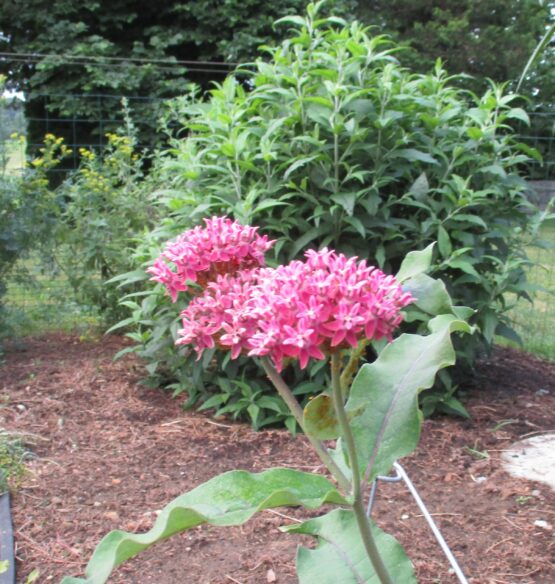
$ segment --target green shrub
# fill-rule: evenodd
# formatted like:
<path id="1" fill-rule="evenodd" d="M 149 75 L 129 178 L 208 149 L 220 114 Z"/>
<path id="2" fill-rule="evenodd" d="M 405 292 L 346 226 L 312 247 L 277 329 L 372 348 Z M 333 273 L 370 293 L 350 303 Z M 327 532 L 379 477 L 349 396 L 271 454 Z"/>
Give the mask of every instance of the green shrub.
<path id="1" fill-rule="evenodd" d="M 132 126 L 127 135 L 107 134 L 107 147 L 100 153 L 80 148 L 81 162 L 77 170 L 56 188 L 56 197 L 60 202 L 61 208 L 54 236 L 55 242 L 53 253 L 56 263 L 72 287 L 79 303 L 96 309 L 104 322 L 110 325 L 122 318 L 124 314 L 119 302 L 121 296 L 114 286 L 106 285 L 106 281 L 119 273 L 129 270 L 133 265 L 130 255 L 136 238 L 152 226 L 154 218 L 153 210 L 149 203 L 149 183 L 143 170 L 144 161 L 137 152 Z"/>
<path id="2" fill-rule="evenodd" d="M 109 134 L 107 147 L 100 153 L 82 148 L 80 152 L 81 161 L 77 170 L 53 185 L 51 172 L 70 151 L 61 138 L 47 134 L 36 158 L 32 159 L 23 173 L 15 175 L 1 174 L 0 180 L 0 297 L 5 291 L 8 277 L 13 278 L 15 263 L 31 251 L 41 256 L 43 270 L 54 278 L 63 278 L 74 292 L 74 298 L 81 307 L 87 307 L 109 326 L 125 316 L 124 309 L 119 303 L 121 295 L 115 287 L 106 285 L 107 280 L 134 267 L 131 253 L 138 236 L 152 228 L 156 216 L 150 203 L 150 186 L 145 168 L 145 160 L 137 153 L 133 126 L 126 110 L 127 125 L 121 134 Z M 4 334 L 8 334 L 9 315 L 0 307 Z M 22 283 L 32 285 L 31 276 L 26 273 Z M 20 261 L 17 271 L 25 273 Z"/>
<path id="3" fill-rule="evenodd" d="M 164 188 L 158 191 L 158 202 L 168 217 L 136 252 L 137 265 L 147 263 L 158 251 L 158 244 L 209 214 L 228 214 L 245 223 L 255 223 L 277 241 L 275 261 L 283 262 L 299 255 L 308 247 L 330 246 L 341 252 L 369 259 L 387 272 L 395 273 L 407 253 L 437 241 L 433 274 L 443 279 L 455 303 L 472 307 L 478 332 L 458 347 L 459 362 L 471 366 L 479 350 L 491 347 L 495 335 L 515 336 L 504 315 L 506 293 L 527 296 L 523 240 L 533 236 L 537 223 L 517 169 L 538 153 L 516 141 L 509 126 L 512 121 L 527 121 L 527 113 L 513 104 L 517 98 L 494 85 L 481 97 L 455 87 L 439 62 L 429 75 L 415 75 L 400 67 L 394 56 L 397 48 L 383 36 L 372 37 L 359 23 L 348 25 L 337 19 L 318 19 L 317 7 L 311 6 L 307 17 L 285 17 L 278 24 L 290 27 L 290 38 L 275 49 L 266 49 L 269 58 L 247 66 L 212 91 L 206 103 L 193 96 L 181 100 L 174 107 L 185 137 L 175 139 L 163 162 Z M 230 383 L 247 380 L 252 388 L 266 387 L 263 376 L 238 364 L 209 359 L 195 365 L 190 355 L 172 345 L 178 325 L 179 306 L 172 306 L 159 287 L 146 285 L 142 296 L 125 299 L 133 314 L 124 324 L 136 326 L 130 337 L 138 344 L 133 349 L 146 359 L 153 382 L 172 380 L 172 387 L 189 391 L 192 400 L 207 398 L 207 387 L 218 385 L 225 396 Z M 441 389 L 424 397 L 426 414 L 435 409 L 464 412 L 453 396 L 457 380 L 444 371 Z M 424 306 L 412 312 L 406 330 L 422 327 L 430 317 Z M 146 278 L 142 268 L 118 279 L 124 284 Z"/>

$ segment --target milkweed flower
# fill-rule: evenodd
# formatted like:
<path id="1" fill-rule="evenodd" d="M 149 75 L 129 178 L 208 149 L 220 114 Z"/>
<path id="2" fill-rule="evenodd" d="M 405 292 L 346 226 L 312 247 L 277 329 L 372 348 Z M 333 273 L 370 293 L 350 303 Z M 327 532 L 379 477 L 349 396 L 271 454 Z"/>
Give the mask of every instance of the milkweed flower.
<path id="1" fill-rule="evenodd" d="M 208 284 L 202 295 L 193 298 L 185 310 L 181 313 L 182 327 L 178 332 L 179 337 L 177 344 L 184 345 L 192 344 L 200 357 L 205 349 L 212 348 L 217 345 L 230 350 L 232 358 L 236 358 L 250 346 L 249 341 L 256 331 L 256 321 L 251 312 L 250 306 L 252 289 L 256 282 L 257 270 L 243 270 L 234 275 L 227 274 L 217 276 L 216 280 Z"/>
<path id="2" fill-rule="evenodd" d="M 233 274 L 240 270 L 249 269 L 264 265 L 264 253 L 273 246 L 274 241 L 270 241 L 267 236 L 259 236 L 257 227 L 245 226 L 226 217 L 214 217 L 204 220 L 205 224 L 186 231 L 175 240 L 167 244 L 164 250 L 147 272 L 152 275 L 151 280 L 163 283 L 175 303 L 178 293 L 188 290 L 188 282 L 195 282 L 204 287 L 220 274 Z"/>
<path id="3" fill-rule="evenodd" d="M 207 285 L 202 295 L 193 299 L 181 315 L 183 327 L 178 333 L 178 344 L 193 344 L 200 358 L 204 349 L 218 347 L 230 350 L 232 359 L 243 354 L 254 356 L 269 356 L 278 370 L 282 370 L 285 359 L 298 359 L 301 368 L 305 368 L 310 359 L 324 359 L 327 354 L 349 346 L 354 347 L 364 338 L 371 339 L 390 338 L 403 319 L 401 310 L 414 299 L 409 293 L 405 293 L 396 279 L 361 261 L 324 248 L 320 251 L 307 251 L 305 261 L 297 261 L 275 268 L 261 268 L 241 270 L 233 274 L 219 275 Z"/>
<path id="4" fill-rule="evenodd" d="M 401 310 L 413 300 L 411 293 L 405 293 L 396 279 L 361 261 L 324 248 L 320 251 L 311 250 L 306 253 L 304 262 L 298 261 L 277 268 L 260 270 L 259 283 L 252 290 L 252 312 L 257 321 L 257 331 L 249 341 L 249 355 L 269 355 L 279 371 L 282 367 L 284 357 L 298 358 L 301 368 L 305 368 L 310 358 L 322 359 L 331 352 L 348 346 L 355 347 L 363 339 L 391 339 L 394 331 L 402 321 L 403 316 Z"/>

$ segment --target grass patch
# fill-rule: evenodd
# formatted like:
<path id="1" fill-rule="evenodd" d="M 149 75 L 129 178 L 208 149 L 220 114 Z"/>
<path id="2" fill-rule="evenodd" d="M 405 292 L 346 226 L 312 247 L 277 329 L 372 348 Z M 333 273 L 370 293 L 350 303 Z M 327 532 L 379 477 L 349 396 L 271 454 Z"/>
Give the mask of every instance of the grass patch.
<path id="1" fill-rule="evenodd" d="M 10 329 L 14 331 L 15 336 L 24 336 L 54 331 L 86 333 L 99 325 L 99 318 L 96 308 L 81 305 L 77 302 L 72 288 L 64 275 L 51 270 L 45 271 L 38 257 L 31 257 L 18 265 L 7 284 L 6 295 L 1 299 L 7 310 L 7 322 Z"/>
<path id="2" fill-rule="evenodd" d="M 26 160 L 26 142 L 23 138 L 23 141 L 17 140 L 9 140 L 4 143 L 4 147 L 6 148 L 6 154 L 7 160 L 5 169 L 7 174 L 12 174 L 20 172 L 25 168 Z"/>
<path id="3" fill-rule="evenodd" d="M 24 435 L 8 431 L 4 429 L 0 428 L 0 494 L 10 490 L 15 490 L 20 484 L 26 472 L 25 462 L 32 456 L 26 445 L 24 439 Z"/>
<path id="4" fill-rule="evenodd" d="M 554 246 L 551 250 L 533 247 L 527 249 L 528 256 L 536 265 L 532 266 L 527 274 L 531 283 L 545 289 L 535 293 L 532 304 L 522 298 L 508 314 L 516 331 L 522 339 L 524 350 L 555 361 L 555 225 L 542 228 L 542 239 Z"/>

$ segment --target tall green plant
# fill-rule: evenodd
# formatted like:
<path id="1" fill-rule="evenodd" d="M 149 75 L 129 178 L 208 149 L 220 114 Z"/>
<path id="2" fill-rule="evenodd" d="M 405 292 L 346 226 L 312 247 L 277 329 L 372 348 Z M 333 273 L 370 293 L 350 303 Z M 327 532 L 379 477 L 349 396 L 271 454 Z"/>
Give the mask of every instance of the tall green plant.
<path id="1" fill-rule="evenodd" d="M 330 250 L 307 252 L 305 262 L 298 261 L 273 269 L 259 267 L 270 244 L 253 230 L 223 218 L 216 218 L 203 229 L 191 230 L 169 247 L 149 271 L 175 295 L 192 286 L 196 294 L 187 304 L 181 341 L 192 345 L 199 355 L 213 346 L 230 350 L 232 360 L 240 353 L 256 357 L 328 471 L 330 478 L 283 468 L 270 469 L 256 475 L 239 470 L 216 477 L 174 500 L 163 510 L 153 527 L 144 535 L 112 530 L 98 545 L 86 569 L 86 579 L 64 578 L 62 584 L 104 584 L 115 568 L 152 545 L 175 534 L 207 523 L 216 526 L 241 525 L 261 510 L 279 506 L 301 506 L 312 509 L 328 504 L 337 507 L 324 515 L 284 529 L 291 532 L 312 535 L 317 544 L 315 549 L 300 548 L 296 559 L 299 583 L 392 584 L 416 584 L 415 569 L 400 545 L 367 516 L 364 503 L 365 489 L 378 475 L 388 473 L 395 461 L 416 449 L 423 419 L 418 409 L 418 393 L 432 385 L 437 372 L 455 361 L 450 333 L 471 331 L 459 314 L 466 310 L 452 306 L 448 296 L 404 293 L 400 282 L 411 288 L 428 271 L 432 248 L 408 254 L 396 279 L 351 258 Z M 303 409 L 280 373 L 294 359 L 304 368 L 311 359 L 330 362 L 331 383 L 321 389 L 318 396 Z M 401 310 L 411 303 L 425 301 L 437 316 L 429 321 L 427 335 L 404 334 L 384 347 L 374 343 L 392 335 L 403 318 Z M 371 343 L 378 354 L 376 359 L 358 369 L 363 347 Z"/>
<path id="2" fill-rule="evenodd" d="M 115 275 L 132 268 L 130 254 L 136 238 L 152 225 L 155 215 L 149 203 L 150 196 L 148 180 L 143 169 L 145 162 L 138 153 L 133 127 L 129 121 L 128 132 L 107 134 L 107 146 L 100 154 L 84 148 L 80 149 L 81 165 L 56 190 L 56 195 L 62 206 L 55 232 L 56 243 L 53 254 L 60 269 L 67 278 L 81 304 L 95 307 L 105 323 L 112 324 L 123 317 L 122 309 L 119 305 L 120 293 L 105 283 Z"/>
<path id="3" fill-rule="evenodd" d="M 526 112 L 512 105 L 516 97 L 495 84 L 481 97 L 456 88 L 439 62 L 429 75 L 415 75 L 400 67 L 395 57 L 397 47 L 383 36 L 371 37 L 362 24 L 319 18 L 317 4 L 306 17 L 286 17 L 276 24 L 289 29 L 289 38 L 275 49 L 266 49 L 267 57 L 241 69 L 250 79 L 241 84 L 232 76 L 211 92 L 208 103 L 193 98 L 181 100 L 176 114 L 184 129 L 165 156 L 163 187 L 158 192 L 159 203 L 171 215 L 136 254 L 143 260 L 155 254 L 156 240 L 176 234 L 201 216 L 223 212 L 247 223 L 257 221 L 277 242 L 274 262 L 295 258 L 304 247 L 332 245 L 340 251 L 374 260 L 378 266 L 395 273 L 407 251 L 437 242 L 432 273 L 441 276 L 456 303 L 473 307 L 478 332 L 458 347 L 459 360 L 472 365 L 478 351 L 491 346 L 496 335 L 515 336 L 505 316 L 508 294 L 527 296 L 523 240 L 532 236 L 537 225 L 517 169 L 537 152 L 516 141 L 508 125 L 514 120 L 529 121 Z M 152 373 L 164 371 L 176 380 L 186 377 L 175 368 L 175 352 L 163 330 L 177 330 L 177 310 L 171 310 L 158 289 L 142 299 L 133 299 L 135 332 L 139 352 L 149 360 Z M 443 374 L 444 392 L 428 400 L 429 408 L 462 409 L 452 396 L 457 382 Z M 419 331 L 431 316 L 425 304 L 406 328 Z M 121 277 L 122 282 L 141 277 L 140 271 Z M 192 379 L 207 379 L 196 369 Z"/>

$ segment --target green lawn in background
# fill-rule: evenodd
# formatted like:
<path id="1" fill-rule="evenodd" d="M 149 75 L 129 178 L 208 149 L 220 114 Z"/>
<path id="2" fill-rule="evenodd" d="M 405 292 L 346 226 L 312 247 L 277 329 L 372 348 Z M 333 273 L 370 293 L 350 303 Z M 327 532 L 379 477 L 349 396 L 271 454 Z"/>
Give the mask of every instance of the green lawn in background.
<path id="1" fill-rule="evenodd" d="M 93 308 L 80 307 L 75 300 L 73 292 L 63 275 L 49 276 L 41 272 L 39 258 L 31 258 L 23 263 L 21 267 L 29 272 L 33 278 L 22 276 L 19 282 L 13 278 L 8 283 L 7 295 L 2 299 L 10 309 L 12 323 L 18 336 L 41 333 L 55 330 L 70 331 L 74 330 L 83 332 L 95 327 L 100 322 Z M 521 298 L 513 309 L 508 313 L 515 329 L 522 339 L 524 350 L 548 359 L 555 360 L 555 225 L 542 229 L 542 237 L 553 245 L 554 249 L 543 249 L 531 246 L 527 251 L 531 260 L 537 264 L 529 269 L 528 277 L 530 282 L 547 290 L 535 293 L 533 304 Z M 499 338 L 500 344 L 509 344 L 505 339 Z"/>
<path id="2" fill-rule="evenodd" d="M 7 142 L 8 156 L 8 160 L 6 170 L 9 173 L 17 172 L 22 170 L 25 166 L 26 148 L 26 143 L 16 140 Z"/>
<path id="3" fill-rule="evenodd" d="M 98 325 L 99 319 L 95 309 L 91 307 L 80 306 L 76 301 L 72 288 L 63 274 L 48 275 L 41 268 L 40 258 L 32 257 L 18 264 L 14 274 L 7 283 L 7 291 L 2 300 L 8 310 L 9 324 L 17 336 L 23 336 L 54 331 L 69 331 L 86 332 Z"/>
<path id="4" fill-rule="evenodd" d="M 555 360 L 555 224 L 542 229 L 541 237 L 553 245 L 553 249 L 543 249 L 536 247 L 530 247 L 527 251 L 529 258 L 537 264 L 529 269 L 528 276 L 530 282 L 547 290 L 535 292 L 533 304 L 521 299 L 509 314 L 515 329 L 522 339 L 523 343 L 523 349 L 542 357 Z"/>

